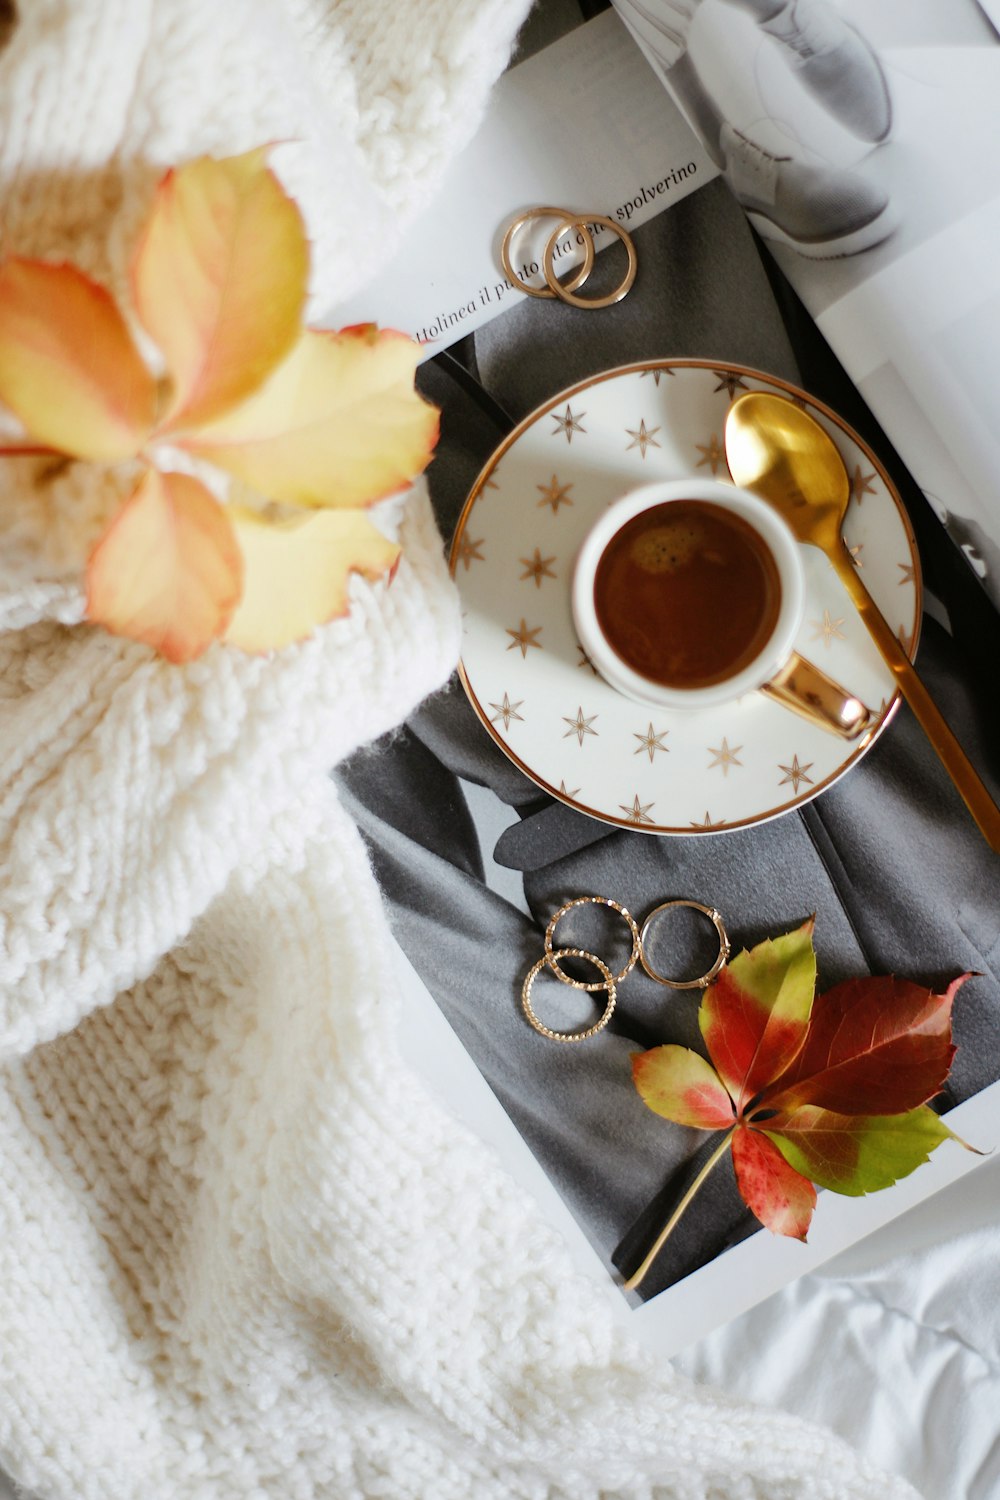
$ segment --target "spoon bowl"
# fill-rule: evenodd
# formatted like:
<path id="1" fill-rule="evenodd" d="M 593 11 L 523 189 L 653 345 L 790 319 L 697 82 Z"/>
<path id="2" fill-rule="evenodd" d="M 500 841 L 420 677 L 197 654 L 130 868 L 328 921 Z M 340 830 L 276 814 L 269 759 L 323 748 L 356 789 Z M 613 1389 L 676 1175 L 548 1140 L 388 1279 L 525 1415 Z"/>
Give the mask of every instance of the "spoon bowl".
<path id="1" fill-rule="evenodd" d="M 726 454 L 734 483 L 762 494 L 780 512 L 800 542 L 812 543 L 828 553 L 842 544 L 842 526 L 850 496 L 850 481 L 837 447 L 822 427 L 790 399 L 767 392 L 749 392 L 736 400 L 727 417 L 725 436 Z"/>

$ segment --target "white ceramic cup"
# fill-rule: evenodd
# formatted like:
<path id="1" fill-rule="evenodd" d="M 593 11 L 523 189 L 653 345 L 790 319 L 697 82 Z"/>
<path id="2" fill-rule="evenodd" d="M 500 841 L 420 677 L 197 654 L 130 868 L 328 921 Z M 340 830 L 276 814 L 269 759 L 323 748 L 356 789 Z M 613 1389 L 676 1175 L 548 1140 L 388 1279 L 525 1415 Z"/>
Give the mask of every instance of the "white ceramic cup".
<path id="1" fill-rule="evenodd" d="M 579 641 L 600 675 L 623 695 L 643 704 L 681 710 L 712 709 L 759 688 L 802 715 L 849 739 L 866 729 L 870 717 L 865 706 L 793 651 L 805 608 L 805 572 L 799 544 L 783 519 L 761 498 L 728 482 L 692 478 L 652 483 L 629 492 L 605 510 L 586 535 L 576 558 L 572 587 L 572 612 Z M 780 598 L 775 626 L 753 659 L 722 681 L 694 688 L 665 685 L 641 674 L 620 656 L 603 634 L 595 607 L 594 588 L 598 566 L 610 542 L 624 525 L 651 508 L 679 501 L 706 501 L 738 517 L 753 529 L 772 557 L 780 584 Z M 711 629 L 711 610 L 706 606 L 705 629 Z"/>

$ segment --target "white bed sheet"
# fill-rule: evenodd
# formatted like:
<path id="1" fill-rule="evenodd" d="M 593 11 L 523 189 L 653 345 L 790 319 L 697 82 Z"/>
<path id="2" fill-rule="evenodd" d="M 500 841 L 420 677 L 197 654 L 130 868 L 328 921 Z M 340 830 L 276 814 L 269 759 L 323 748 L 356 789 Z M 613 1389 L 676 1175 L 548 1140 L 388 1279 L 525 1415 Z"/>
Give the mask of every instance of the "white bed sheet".
<path id="1" fill-rule="evenodd" d="M 677 1356 L 674 1363 L 691 1376 L 828 1425 L 883 1466 L 904 1475 L 927 1500 L 997 1500 L 1000 1495 L 1000 1158 L 994 1158 L 898 1219 Z"/>

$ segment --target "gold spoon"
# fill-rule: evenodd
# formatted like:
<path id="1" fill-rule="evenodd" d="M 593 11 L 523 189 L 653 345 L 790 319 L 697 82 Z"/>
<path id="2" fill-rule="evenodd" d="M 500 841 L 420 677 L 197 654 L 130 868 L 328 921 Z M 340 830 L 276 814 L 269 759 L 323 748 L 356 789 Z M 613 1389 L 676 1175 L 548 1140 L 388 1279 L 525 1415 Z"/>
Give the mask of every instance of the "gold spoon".
<path id="1" fill-rule="evenodd" d="M 764 497 L 782 515 L 800 542 L 814 544 L 827 555 L 914 714 L 992 849 L 1000 852 L 1000 811 L 921 681 L 907 655 L 866 588 L 852 560 L 841 530 L 850 494 L 850 482 L 840 454 L 826 431 L 806 412 L 785 397 L 766 392 L 747 392 L 732 404 L 725 425 L 725 454 L 735 483 Z"/>

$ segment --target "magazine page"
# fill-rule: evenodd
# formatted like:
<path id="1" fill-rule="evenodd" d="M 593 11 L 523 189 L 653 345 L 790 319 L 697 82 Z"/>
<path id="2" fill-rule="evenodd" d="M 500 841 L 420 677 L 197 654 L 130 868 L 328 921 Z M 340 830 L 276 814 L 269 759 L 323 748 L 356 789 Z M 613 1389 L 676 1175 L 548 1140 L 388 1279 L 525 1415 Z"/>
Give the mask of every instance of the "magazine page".
<path id="1" fill-rule="evenodd" d="M 994 148 L 1000 111 L 1000 6 L 992 0 L 884 0 L 876 7 L 859 0 L 613 0 L 619 11 L 742 205 L 995 603 L 1000 604 L 1000 508 L 995 485 L 1000 453 L 992 375 L 1000 318 L 1000 266 L 994 248 L 1000 223 L 1000 158 Z"/>
<path id="2" fill-rule="evenodd" d="M 609 10 L 578 26 L 508 72 L 496 86 L 486 118 L 407 237 L 405 248 L 357 295 L 337 305 L 330 320 L 336 326 L 371 320 L 403 330 L 422 344 L 428 359 L 524 299 L 503 271 L 499 251 L 506 224 L 537 203 L 602 215 L 632 231 L 714 179 L 719 171 L 669 96 L 663 91 L 615 13 Z M 533 287 L 545 286 L 538 262 L 554 223 L 546 218 L 526 225 L 511 245 L 517 275 Z M 560 268 L 569 269 L 583 260 L 583 236 L 567 232 L 557 247 Z M 595 248 L 625 259 L 610 230 L 595 228 Z M 599 110 L 585 102 L 600 99 Z"/>

